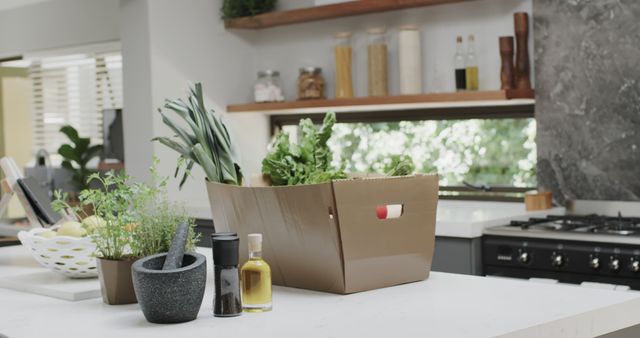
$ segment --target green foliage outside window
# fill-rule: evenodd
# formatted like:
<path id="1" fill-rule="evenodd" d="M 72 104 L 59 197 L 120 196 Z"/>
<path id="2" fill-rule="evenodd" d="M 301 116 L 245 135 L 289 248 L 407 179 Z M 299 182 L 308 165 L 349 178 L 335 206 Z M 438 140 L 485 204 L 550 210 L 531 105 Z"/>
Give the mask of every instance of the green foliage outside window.
<path id="1" fill-rule="evenodd" d="M 475 184 L 488 184 L 494 186 L 506 186 L 531 187 L 536 186 L 536 174 L 535 121 L 531 119 L 477 119 L 471 120 L 416 121 L 373 123 L 337 123 L 334 128 L 334 134 L 330 141 L 330 146 L 334 154 L 334 166 L 344 165 L 347 172 L 374 172 L 383 173 L 403 156 L 411 157 L 416 167 L 417 172 L 438 172 L 441 177 L 440 185 L 451 186 L 461 185 L 465 181 Z"/>

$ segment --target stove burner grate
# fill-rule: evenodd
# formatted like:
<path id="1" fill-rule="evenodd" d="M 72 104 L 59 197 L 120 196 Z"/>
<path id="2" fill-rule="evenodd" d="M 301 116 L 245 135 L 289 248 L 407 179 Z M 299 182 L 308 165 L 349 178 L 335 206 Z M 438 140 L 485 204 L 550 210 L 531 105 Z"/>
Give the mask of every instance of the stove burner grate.
<path id="1" fill-rule="evenodd" d="M 570 232 L 591 233 L 624 236 L 640 236 L 640 218 L 634 217 L 623 217 L 619 212 L 618 216 L 605 216 L 593 214 L 591 215 L 564 215 L 560 216 L 556 215 L 551 215 L 544 218 L 531 218 L 526 221 L 512 221 L 510 225 L 519 227 L 523 229 L 534 229 L 548 231 Z"/>

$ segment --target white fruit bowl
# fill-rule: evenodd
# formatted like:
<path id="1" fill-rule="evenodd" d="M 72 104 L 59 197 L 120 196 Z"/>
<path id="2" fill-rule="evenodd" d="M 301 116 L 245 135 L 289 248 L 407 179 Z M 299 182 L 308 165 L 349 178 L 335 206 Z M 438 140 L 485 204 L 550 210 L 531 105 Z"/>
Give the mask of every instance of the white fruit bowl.
<path id="1" fill-rule="evenodd" d="M 26 231 L 22 231 L 18 233 L 18 237 L 21 242 L 31 253 L 35 260 L 39 262 L 42 266 L 71 278 L 89 278 L 96 277 L 98 274 L 95 256 L 94 254 L 96 247 L 89 237 L 84 237 L 56 236 L 51 238 L 41 237 L 38 233 L 56 229 L 56 226 L 49 229 L 37 228 Z"/>

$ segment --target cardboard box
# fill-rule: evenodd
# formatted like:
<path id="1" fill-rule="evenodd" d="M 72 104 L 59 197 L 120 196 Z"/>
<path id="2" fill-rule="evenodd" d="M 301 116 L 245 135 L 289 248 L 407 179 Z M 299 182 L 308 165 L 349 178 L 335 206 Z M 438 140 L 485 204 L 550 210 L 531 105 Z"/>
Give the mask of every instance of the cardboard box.
<path id="1" fill-rule="evenodd" d="M 435 225 L 438 194 L 438 175 L 419 175 L 402 177 L 349 179 L 311 185 L 266 187 L 244 187 L 206 182 L 216 231 L 231 231 L 239 233 L 241 262 L 245 262 L 248 256 L 246 238 L 248 233 L 258 232 L 263 234 L 263 257 L 271 266 L 273 284 L 343 294 L 379 288 L 427 279 L 431 267 L 435 238 Z"/>

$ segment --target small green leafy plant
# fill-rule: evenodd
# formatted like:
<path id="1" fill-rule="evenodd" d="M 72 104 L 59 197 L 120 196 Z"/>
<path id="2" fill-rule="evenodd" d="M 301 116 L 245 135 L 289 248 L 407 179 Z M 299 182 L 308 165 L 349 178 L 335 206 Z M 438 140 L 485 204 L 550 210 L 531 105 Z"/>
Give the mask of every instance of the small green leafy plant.
<path id="1" fill-rule="evenodd" d="M 169 201 L 166 186 L 167 178 L 158 178 L 155 168 L 158 160 L 154 160 L 154 166 L 150 169 L 154 177 L 155 184 L 135 183 L 130 182 L 130 178 L 124 174 L 116 174 L 112 171 L 102 176 L 96 173 L 90 175 L 89 180 L 99 182 L 99 189 L 86 189 L 81 191 L 79 195 L 80 205 L 72 207 L 67 204 L 67 195 L 56 191 L 56 198 L 52 205 L 54 210 L 71 212 L 81 219 L 84 212 L 82 206 L 87 205 L 92 205 L 95 211 L 95 215 L 83 221 L 83 226 L 96 245 L 96 253 L 99 258 L 111 260 L 120 260 L 132 257 L 139 257 L 167 251 L 169 247 L 178 224 L 184 221 L 188 222 L 191 227 L 188 242 L 189 249 L 193 249 L 198 237 L 194 230 L 195 224 L 194 220 L 187 216 L 182 206 Z"/>
<path id="2" fill-rule="evenodd" d="M 82 190 L 87 188 L 87 178 L 96 171 L 87 168 L 88 162 L 101 154 L 103 148 L 102 145 L 91 145 L 90 138 L 80 137 L 76 129 L 69 125 L 61 127 L 60 132 L 66 135 L 72 143 L 63 145 L 59 147 L 58 152 L 63 158 L 62 167 L 72 172 L 73 174 L 71 181 L 78 190 Z"/>
<path id="3" fill-rule="evenodd" d="M 253 16 L 267 12 L 272 11 L 275 7 L 277 0 L 224 0 L 223 5 L 221 10 L 223 19 L 228 19 L 242 17 Z"/>
<path id="4" fill-rule="evenodd" d="M 413 174 L 415 171 L 415 165 L 413 161 L 410 156 L 406 155 L 390 155 L 388 163 L 384 163 L 384 171 L 387 176 L 404 176 Z"/>
<path id="5" fill-rule="evenodd" d="M 129 177 L 122 173 L 118 175 L 112 171 L 101 176 L 97 173 L 91 174 L 88 179 L 89 182 L 94 181 L 99 183 L 99 188 L 82 190 L 78 197 L 80 204 L 72 208 L 66 203 L 67 195 L 56 191 L 55 200 L 52 205 L 55 210 L 59 211 L 64 210 L 74 212 L 78 218 L 82 218 L 82 205 L 92 205 L 96 215 L 101 221 L 95 226 L 90 229 L 86 229 L 96 245 L 96 253 L 98 257 L 110 260 L 118 260 L 125 259 L 130 256 L 135 256 L 130 249 L 132 238 L 132 230 L 136 221 L 135 212 L 136 208 L 148 198 L 140 194 L 140 186 L 136 184 L 130 184 Z"/>
<path id="6" fill-rule="evenodd" d="M 292 185 L 321 183 L 336 179 L 347 178 L 342 169 L 336 169 L 331 166 L 332 154 L 327 143 L 331 135 L 333 126 L 336 121 L 335 113 L 330 112 L 325 115 L 322 125 L 319 130 L 310 119 L 304 119 L 299 122 L 300 137 L 297 144 L 291 143 L 288 133 L 279 132 L 262 164 L 262 173 L 269 177 L 273 185 Z"/>
<path id="7" fill-rule="evenodd" d="M 170 247 L 178 225 L 185 222 L 189 225 L 189 234 L 187 238 L 187 251 L 193 251 L 200 235 L 195 232 L 195 220 L 189 217 L 181 203 L 170 201 L 167 189 L 167 184 L 168 178 L 159 176 L 156 171 L 157 159 L 150 171 L 151 171 L 155 185 L 148 185 L 142 190 L 145 190 L 145 195 L 149 196 L 147 203 L 140 205 L 136 212 L 136 226 L 133 231 L 132 246 L 132 251 L 141 257 L 168 251 Z"/>
<path id="8" fill-rule="evenodd" d="M 160 110 L 163 122 L 175 133 L 175 137 L 157 137 L 153 139 L 178 152 L 179 158 L 175 174 L 177 176 L 181 168 L 185 168 L 180 184 L 180 188 L 184 184 L 194 164 L 199 164 L 203 169 L 209 181 L 237 185 L 241 185 L 243 176 L 235 154 L 234 146 L 225 125 L 213 110 L 209 111 L 205 109 L 201 83 L 197 83 L 190 90 L 190 94 L 186 102 L 180 99 L 174 100 L 166 100 L 164 107 L 174 112 L 188 128 L 183 128 L 178 122 L 171 119 Z"/>

